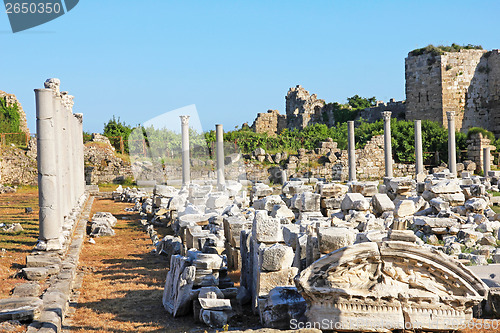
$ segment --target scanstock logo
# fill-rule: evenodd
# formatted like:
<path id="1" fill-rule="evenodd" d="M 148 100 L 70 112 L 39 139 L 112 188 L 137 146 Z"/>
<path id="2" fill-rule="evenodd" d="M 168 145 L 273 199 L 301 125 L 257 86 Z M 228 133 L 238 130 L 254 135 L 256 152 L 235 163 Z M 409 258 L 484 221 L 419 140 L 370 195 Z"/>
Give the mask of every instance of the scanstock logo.
<path id="1" fill-rule="evenodd" d="M 29 29 L 40 25 L 55 19 L 58 17 L 63 15 L 73 9 L 78 4 L 79 0 L 9 0 L 4 0 L 5 9 L 8 16 L 13 33 Z"/>

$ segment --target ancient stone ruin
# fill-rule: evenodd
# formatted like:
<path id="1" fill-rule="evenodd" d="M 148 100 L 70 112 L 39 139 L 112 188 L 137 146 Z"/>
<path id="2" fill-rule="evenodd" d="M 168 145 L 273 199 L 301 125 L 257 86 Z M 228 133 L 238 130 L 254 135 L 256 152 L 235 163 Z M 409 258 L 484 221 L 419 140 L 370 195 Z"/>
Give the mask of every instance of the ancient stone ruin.
<path id="1" fill-rule="evenodd" d="M 115 200 L 135 202 L 135 207 L 143 216 L 142 222 L 149 234 L 158 254 L 166 257 L 170 264 L 164 288 L 163 307 L 174 317 L 190 315 L 211 327 L 224 327 L 243 306 L 249 306 L 265 327 L 288 329 L 298 324 L 330 323 L 330 330 L 381 332 L 398 329 L 416 329 L 446 331 L 464 327 L 481 307 L 490 312 L 494 305 L 491 300 L 489 288 L 474 272 L 474 267 L 465 265 L 500 261 L 495 245 L 500 227 L 500 216 L 489 209 L 490 197 L 486 189 L 498 190 L 500 174 L 491 170 L 485 178 L 463 172 L 460 178 L 448 169 L 427 175 L 420 164 L 411 177 L 393 177 L 391 168 L 385 168 L 382 181 L 356 181 L 357 158 L 352 142 L 348 151 L 350 180 L 347 184 L 319 179 L 285 179 L 282 186 L 275 188 L 255 180 L 248 197 L 242 185 L 223 178 L 223 164 L 218 165 L 219 179 L 200 184 L 185 181 L 181 188 L 156 184 L 152 195 L 133 189 L 120 189 L 113 193 Z M 160 222 L 171 224 L 175 234 L 160 238 L 154 228 Z M 240 270 L 240 285 L 237 289 L 227 275 L 230 270 Z M 388 151 L 381 165 L 393 162 Z M 417 165 L 423 152 L 417 146 Z M 390 143 L 390 132 L 385 132 L 385 142 Z M 388 123 L 391 116 L 389 112 L 383 115 Z M 351 128 L 349 141 L 354 139 Z"/>

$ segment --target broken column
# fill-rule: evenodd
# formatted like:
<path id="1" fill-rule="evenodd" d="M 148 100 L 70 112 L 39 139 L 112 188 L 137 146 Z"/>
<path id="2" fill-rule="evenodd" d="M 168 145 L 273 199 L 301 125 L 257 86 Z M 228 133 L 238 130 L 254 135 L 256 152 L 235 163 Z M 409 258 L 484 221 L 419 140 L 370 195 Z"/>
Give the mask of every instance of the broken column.
<path id="1" fill-rule="evenodd" d="M 222 124 L 216 124 L 216 151 L 217 173 L 217 184 L 218 190 L 224 190 L 225 185 L 224 164 L 224 153 L 223 132 L 223 128 Z"/>
<path id="2" fill-rule="evenodd" d="M 457 170 L 456 169 L 456 153 L 455 130 L 455 112 L 453 111 L 449 111 L 445 114 L 447 114 L 448 128 L 448 164 L 450 172 L 454 175 L 456 175 Z"/>
<path id="3" fill-rule="evenodd" d="M 490 147 L 486 147 L 484 148 L 483 149 L 483 174 L 486 178 L 488 175 L 489 170 L 490 172 L 490 167 L 491 163 L 490 158 Z"/>
<path id="4" fill-rule="evenodd" d="M 417 180 L 419 176 L 424 174 L 423 160 L 422 141 L 421 123 L 421 120 L 415 120 L 414 123 L 415 146 L 415 169 Z"/>
<path id="5" fill-rule="evenodd" d="M 37 126 L 37 153 L 39 196 L 39 242 L 40 248 L 51 249 L 58 249 L 60 246 L 59 238 L 62 220 L 61 208 L 58 202 L 58 188 L 57 175 L 58 167 L 57 162 L 58 160 L 56 148 L 56 133 L 54 130 L 54 106 L 53 91 L 50 89 L 35 89 Z"/>
<path id="6" fill-rule="evenodd" d="M 355 181 L 356 179 L 356 165 L 355 148 L 354 127 L 354 121 L 348 121 L 348 159 L 349 177 L 349 181 Z"/>
<path id="7" fill-rule="evenodd" d="M 185 116 L 180 116 L 181 120 L 182 150 L 182 182 L 183 186 L 190 184 L 190 161 L 189 152 L 190 154 L 189 145 L 189 116 L 183 115 Z"/>
<path id="8" fill-rule="evenodd" d="M 384 144 L 385 166 L 385 177 L 393 178 L 392 154 L 391 135 L 391 116 L 392 112 L 388 111 L 385 111 L 381 113 L 384 120 Z"/>

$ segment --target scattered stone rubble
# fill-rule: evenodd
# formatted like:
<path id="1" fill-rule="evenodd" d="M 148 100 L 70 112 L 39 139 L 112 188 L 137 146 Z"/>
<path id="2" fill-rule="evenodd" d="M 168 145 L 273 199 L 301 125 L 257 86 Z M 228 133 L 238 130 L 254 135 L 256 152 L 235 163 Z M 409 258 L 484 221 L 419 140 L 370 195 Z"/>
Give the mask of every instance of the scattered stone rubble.
<path id="1" fill-rule="evenodd" d="M 91 221 L 89 221 L 89 225 L 87 227 L 87 232 L 91 237 L 110 236 L 115 236 L 115 231 L 111 228 L 116 225 L 117 221 L 116 217 L 114 217 L 111 213 L 107 212 L 96 212 L 93 216 Z"/>
<path id="2" fill-rule="evenodd" d="M 500 216 L 491 210 L 491 191 L 498 191 L 500 172 L 491 170 L 486 177 L 473 176 L 466 171 L 457 179 L 446 169 L 417 182 L 410 178 L 385 178 L 383 182 L 352 182 L 347 184 L 322 182 L 308 183 L 300 179 L 290 179 L 280 190 L 261 183 L 254 183 L 248 196 L 240 185 L 225 191 L 217 191 L 210 185 L 191 184 L 180 189 L 156 184 L 152 195 L 142 190 L 120 188 L 112 194 L 116 200 L 135 202 L 134 209 L 140 211 L 157 254 L 165 256 L 170 263 L 163 298 L 164 308 L 174 316 L 193 314 L 195 319 L 214 327 L 223 327 L 242 306 L 250 306 L 265 327 L 289 329 L 291 320 L 302 322 L 327 318 L 345 325 L 348 320 L 386 317 L 388 325 L 393 329 L 399 329 L 406 324 L 419 325 L 430 318 L 467 322 L 472 318 L 473 308 L 488 298 L 489 289 L 467 266 L 500 262 L 499 238 Z M 236 289 L 227 275 L 228 270 L 241 270 L 240 287 Z M 154 229 L 155 225 L 170 226 L 174 234 L 160 238 Z M 499 308 L 494 302 L 495 297 L 490 297 L 489 308 Z M 434 329 L 447 330 L 453 329 L 444 324 Z"/>

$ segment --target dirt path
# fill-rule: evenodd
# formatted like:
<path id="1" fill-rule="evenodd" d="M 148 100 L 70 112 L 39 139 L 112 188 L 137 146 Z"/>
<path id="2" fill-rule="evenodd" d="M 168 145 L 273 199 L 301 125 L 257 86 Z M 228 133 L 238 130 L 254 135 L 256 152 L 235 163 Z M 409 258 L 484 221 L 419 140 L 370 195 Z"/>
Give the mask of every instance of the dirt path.
<path id="1" fill-rule="evenodd" d="M 112 213 L 118 218 L 118 225 L 114 228 L 116 235 L 112 237 L 96 238 L 96 244 L 85 243 L 80 259 L 80 269 L 85 272 L 80 296 L 74 314 L 69 318 L 66 329 L 67 332 L 185 332 L 203 332 L 207 327 L 194 323 L 192 317 L 178 318 L 174 319 L 163 309 L 162 300 L 163 287 L 167 271 L 165 259 L 150 253 L 152 249 L 150 240 L 140 226 L 138 220 L 139 214 L 125 212 L 124 208 L 133 206 L 127 203 L 116 203 L 109 199 L 95 199 L 92 212 L 107 211 Z"/>

